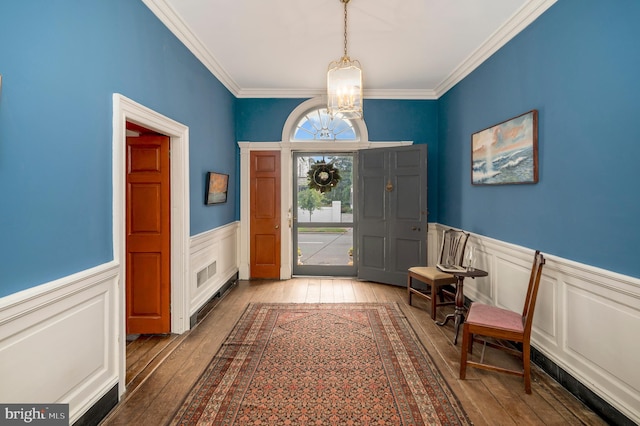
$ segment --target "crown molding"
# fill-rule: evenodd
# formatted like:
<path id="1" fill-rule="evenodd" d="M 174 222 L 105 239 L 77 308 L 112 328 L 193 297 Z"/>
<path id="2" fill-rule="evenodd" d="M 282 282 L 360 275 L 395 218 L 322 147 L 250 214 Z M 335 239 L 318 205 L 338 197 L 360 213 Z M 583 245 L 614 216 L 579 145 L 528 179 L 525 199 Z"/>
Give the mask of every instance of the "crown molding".
<path id="1" fill-rule="evenodd" d="M 277 89 L 255 88 L 249 88 L 245 89 L 241 89 L 236 96 L 239 98 L 314 98 L 319 96 L 326 95 L 326 89 Z"/>
<path id="2" fill-rule="evenodd" d="M 558 0 L 531 0 L 524 5 L 504 24 L 499 28 L 477 49 L 459 65 L 453 71 L 448 77 L 436 87 L 435 92 L 438 99 L 444 94 L 467 76 L 492 55 L 506 44 L 535 20 L 554 4 Z"/>
<path id="3" fill-rule="evenodd" d="M 437 100 L 436 91 L 429 89 L 370 89 L 368 90 L 364 89 L 364 99 L 388 99 L 411 100 Z"/>
<path id="4" fill-rule="evenodd" d="M 455 68 L 451 74 L 434 89 L 369 89 L 364 91 L 364 99 L 371 99 L 436 100 L 461 81 L 498 50 L 552 6 L 558 0 L 530 0 L 524 5 L 503 25 L 497 30 L 477 49 Z M 141 0 L 156 16 L 205 66 L 236 98 L 311 98 L 323 95 L 326 89 L 287 89 L 241 88 L 189 28 L 171 6 L 164 0 Z"/>
<path id="5" fill-rule="evenodd" d="M 205 66 L 233 95 L 237 96 L 240 91 L 240 87 L 234 80 L 218 62 L 205 46 L 193 33 L 172 7 L 163 0 L 141 0 L 160 21 L 191 51 L 197 59 L 201 61 Z"/>
<path id="6" fill-rule="evenodd" d="M 326 95 L 326 89 L 266 89 L 255 88 L 251 89 L 241 89 L 237 95 L 238 98 L 314 98 Z M 364 89 L 364 99 L 391 99 L 414 100 L 433 100 L 437 99 L 436 93 L 432 90 L 416 89 L 404 89 L 400 90 L 388 89 Z"/>

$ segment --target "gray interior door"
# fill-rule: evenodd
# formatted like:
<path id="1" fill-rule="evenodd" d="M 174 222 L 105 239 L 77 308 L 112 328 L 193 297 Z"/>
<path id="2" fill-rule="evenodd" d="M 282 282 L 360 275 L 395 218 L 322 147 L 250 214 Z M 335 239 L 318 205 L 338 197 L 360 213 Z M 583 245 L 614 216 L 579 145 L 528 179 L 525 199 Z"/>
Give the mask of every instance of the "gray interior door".
<path id="1" fill-rule="evenodd" d="M 426 265 L 427 251 L 427 145 L 413 145 L 396 148 L 380 148 L 358 151 L 358 203 L 359 207 L 357 215 L 358 233 L 358 278 L 371 281 L 406 286 L 407 269 L 412 266 Z"/>

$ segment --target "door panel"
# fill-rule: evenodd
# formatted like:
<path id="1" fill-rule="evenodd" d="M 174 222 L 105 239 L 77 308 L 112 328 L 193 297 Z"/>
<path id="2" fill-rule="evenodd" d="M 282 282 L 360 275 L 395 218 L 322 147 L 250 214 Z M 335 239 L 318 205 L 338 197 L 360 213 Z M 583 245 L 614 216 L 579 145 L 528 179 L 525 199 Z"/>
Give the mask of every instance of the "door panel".
<path id="1" fill-rule="evenodd" d="M 127 252 L 126 265 L 126 326 L 128 334 L 164 334 L 170 332 L 170 188 L 169 161 L 169 137 L 154 135 L 143 135 L 138 137 L 127 137 L 126 216 L 126 248 Z"/>
<path id="2" fill-rule="evenodd" d="M 385 249 L 387 240 L 385 235 L 378 236 L 370 235 L 364 235 L 361 241 L 362 241 L 360 249 L 360 258 L 359 267 L 366 269 L 377 270 L 384 273 L 385 257 Z"/>
<path id="3" fill-rule="evenodd" d="M 371 149 L 358 152 L 358 193 L 359 203 L 362 207 L 359 211 L 358 218 L 359 252 L 358 277 L 362 279 L 373 280 L 385 271 L 385 258 L 388 250 L 386 225 L 388 208 L 386 200 L 385 187 L 385 179 L 388 162 L 386 151 L 381 149 Z"/>
<path id="4" fill-rule="evenodd" d="M 250 155 L 250 272 L 251 278 L 271 278 L 278 279 L 280 275 L 281 262 L 280 255 L 281 251 L 280 212 L 280 151 L 253 151 Z"/>
<path id="5" fill-rule="evenodd" d="M 358 226 L 360 257 L 358 277 L 362 279 L 404 286 L 406 285 L 407 269 L 412 266 L 426 265 L 427 193 L 426 145 L 414 145 L 406 147 L 364 150 L 359 152 L 359 202 L 363 207 L 358 216 Z"/>
<path id="6" fill-rule="evenodd" d="M 131 253 L 128 259 L 127 268 L 130 272 L 130 276 L 136 285 L 132 287 L 128 300 L 131 312 L 138 316 L 152 316 L 158 314 L 161 310 L 162 300 L 159 294 L 155 290 L 155 283 L 161 281 L 162 271 L 162 261 L 160 253 Z"/>

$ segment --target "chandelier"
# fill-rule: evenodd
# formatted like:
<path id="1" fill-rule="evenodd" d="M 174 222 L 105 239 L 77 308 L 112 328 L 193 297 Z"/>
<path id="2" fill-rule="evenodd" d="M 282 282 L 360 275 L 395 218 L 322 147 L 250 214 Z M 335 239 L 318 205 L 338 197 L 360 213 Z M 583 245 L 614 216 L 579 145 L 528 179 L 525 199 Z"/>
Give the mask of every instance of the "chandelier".
<path id="1" fill-rule="evenodd" d="M 347 52 L 347 3 L 351 0 L 340 0 L 344 5 L 344 55 L 340 60 L 331 62 L 329 65 L 327 75 L 327 92 L 328 98 L 327 107 L 328 113 L 332 116 L 339 113 L 345 118 L 350 119 L 363 117 L 363 100 L 362 71 L 359 61 L 350 59 Z"/>

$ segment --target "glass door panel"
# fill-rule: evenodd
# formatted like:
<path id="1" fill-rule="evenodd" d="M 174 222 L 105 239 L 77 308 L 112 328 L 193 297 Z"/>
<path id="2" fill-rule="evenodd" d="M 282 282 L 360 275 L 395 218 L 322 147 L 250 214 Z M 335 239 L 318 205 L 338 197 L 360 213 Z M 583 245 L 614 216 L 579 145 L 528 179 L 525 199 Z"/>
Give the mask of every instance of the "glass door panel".
<path id="1" fill-rule="evenodd" d="M 295 275 L 350 276 L 356 276 L 357 270 L 354 260 L 355 247 L 353 214 L 355 197 L 353 193 L 354 161 L 354 153 L 294 153 L 294 201 L 292 222 L 294 249 L 294 266 L 293 271 Z"/>

